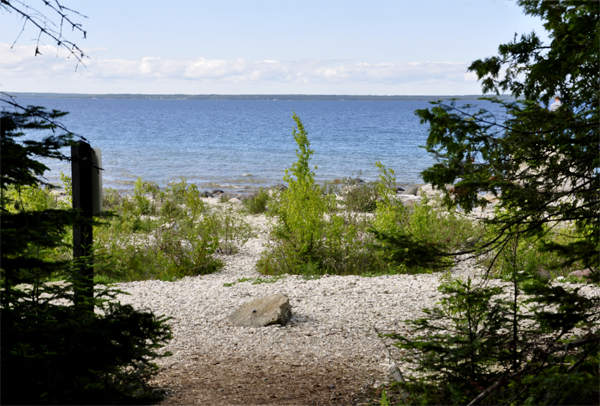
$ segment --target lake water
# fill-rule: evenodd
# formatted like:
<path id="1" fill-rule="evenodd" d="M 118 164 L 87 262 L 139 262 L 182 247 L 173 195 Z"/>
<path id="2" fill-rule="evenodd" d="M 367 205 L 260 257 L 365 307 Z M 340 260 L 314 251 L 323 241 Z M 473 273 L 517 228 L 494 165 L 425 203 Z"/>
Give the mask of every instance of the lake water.
<path id="1" fill-rule="evenodd" d="M 283 101 L 201 100 L 141 100 L 17 98 L 21 105 L 35 105 L 70 112 L 62 121 L 72 132 L 84 136 L 92 146 L 102 150 L 104 187 L 129 190 L 138 177 L 164 185 L 182 177 L 204 189 L 218 188 L 236 192 L 283 183 L 284 170 L 296 161 L 292 113 L 296 112 L 304 124 L 314 153 L 311 165 L 317 165 L 316 179 L 320 182 L 351 176 L 369 180 L 377 179 L 376 160 L 395 170 L 399 185 L 422 184 L 420 173 L 435 162 L 420 145 L 424 145 L 427 137 L 427 126 L 420 124 L 413 111 L 431 106 L 427 101 Z M 52 170 L 45 175 L 52 181 L 59 179 L 59 170 L 70 174 L 69 163 L 47 162 Z M 479 106 L 489 106 L 489 102 L 477 101 Z"/>

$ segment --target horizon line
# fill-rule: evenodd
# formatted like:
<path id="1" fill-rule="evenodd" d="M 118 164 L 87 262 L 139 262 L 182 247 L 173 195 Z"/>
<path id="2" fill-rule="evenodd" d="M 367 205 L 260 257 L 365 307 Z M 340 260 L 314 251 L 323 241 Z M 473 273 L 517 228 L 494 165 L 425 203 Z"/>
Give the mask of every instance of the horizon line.
<path id="1" fill-rule="evenodd" d="M 144 99 L 239 99 L 279 100 L 281 99 L 294 100 L 308 99 L 333 100 L 353 100 L 382 99 L 411 100 L 420 99 L 433 100 L 453 98 L 462 99 L 476 99 L 486 97 L 497 97 L 502 99 L 513 98 L 510 94 L 493 95 L 473 94 L 451 95 L 376 95 L 344 94 L 313 94 L 291 93 L 273 93 L 223 94 L 215 93 L 197 94 L 175 93 L 94 93 L 48 92 L 18 92 L 2 91 L 0 94 L 4 96 L 27 97 L 35 97 L 48 98 L 52 97 L 75 98 L 113 98 Z"/>

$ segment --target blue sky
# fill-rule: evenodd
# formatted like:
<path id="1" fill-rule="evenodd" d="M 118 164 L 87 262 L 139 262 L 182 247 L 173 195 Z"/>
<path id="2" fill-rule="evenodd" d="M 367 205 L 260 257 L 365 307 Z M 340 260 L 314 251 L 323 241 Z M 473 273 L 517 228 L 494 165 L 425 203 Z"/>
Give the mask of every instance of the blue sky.
<path id="1" fill-rule="evenodd" d="M 42 56 L 34 57 L 37 32 L 29 25 L 18 38 L 22 23 L 15 14 L 3 12 L 0 18 L 0 90 L 25 92 L 239 94 L 283 94 L 459 95 L 480 93 L 480 84 L 465 70 L 473 60 L 497 54 L 497 45 L 510 41 L 514 35 L 535 31 L 546 41 L 547 37 L 539 19 L 524 15 L 514 2 L 493 0 L 291 1 L 99 0 L 62 0 L 61 4 L 78 11 L 89 18 L 72 17 L 88 32 L 86 40 L 77 33 L 67 33 L 67 37 L 87 53 L 86 66 L 75 70 L 76 62 L 54 48 L 51 40 L 43 39 Z M 45 9 L 41 0 L 25 1 L 41 11 Z"/>

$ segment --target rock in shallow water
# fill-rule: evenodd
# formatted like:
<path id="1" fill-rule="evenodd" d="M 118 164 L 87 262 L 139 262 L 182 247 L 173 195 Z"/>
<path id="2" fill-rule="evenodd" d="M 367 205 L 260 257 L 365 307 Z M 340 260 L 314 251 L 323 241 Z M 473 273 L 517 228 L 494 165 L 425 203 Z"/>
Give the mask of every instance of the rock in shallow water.
<path id="1" fill-rule="evenodd" d="M 288 297 L 280 293 L 268 296 L 247 303 L 242 306 L 227 318 L 230 323 L 237 327 L 263 327 L 275 324 L 285 325 L 291 317 L 291 307 Z"/>

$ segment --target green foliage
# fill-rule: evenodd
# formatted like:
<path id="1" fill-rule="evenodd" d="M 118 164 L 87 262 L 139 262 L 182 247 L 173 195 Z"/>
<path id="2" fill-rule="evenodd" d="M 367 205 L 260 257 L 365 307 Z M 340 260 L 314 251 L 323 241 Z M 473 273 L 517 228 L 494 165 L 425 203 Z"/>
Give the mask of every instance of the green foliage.
<path id="1" fill-rule="evenodd" d="M 294 113 L 293 117 L 297 127 L 293 132 L 294 138 L 298 146 L 296 153 L 298 160 L 286 172 L 284 179 L 288 184 L 288 189 L 280 193 L 271 200 L 270 214 L 278 220 L 271 235 L 275 243 L 270 248 L 264 251 L 257 266 L 259 271 L 264 274 L 274 275 L 287 273 L 308 275 L 337 274 L 359 274 L 386 266 L 368 246 L 371 240 L 366 231 L 367 223 L 357 215 L 338 213 L 335 195 L 324 193 L 323 188 L 314 182 L 314 173 L 310 168 L 310 158 L 313 153 L 311 149 L 307 134 L 299 118 Z"/>
<path id="2" fill-rule="evenodd" d="M 434 250 L 417 240 L 389 240 L 399 235 L 387 232 L 379 236 L 407 257 L 420 253 L 434 259 L 470 253 L 492 256 L 490 267 L 502 275 L 505 283 L 498 287 L 487 286 L 485 278 L 477 287 L 469 281 L 447 280 L 440 288 L 445 296 L 437 307 L 427 310 L 425 318 L 409 321 L 420 334 L 415 338 L 396 336 L 398 346 L 409 351 L 417 373 L 401 386 L 410 393 L 409 403 L 417 404 L 599 404 L 600 400 L 598 355 L 600 332 L 598 325 L 600 297 L 580 294 L 580 288 L 569 289 L 539 278 L 539 269 L 548 267 L 558 272 L 568 272 L 570 266 L 589 268 L 597 280 L 600 246 L 599 141 L 598 88 L 600 13 L 596 3 L 565 0 L 561 1 L 519 0 L 527 14 L 541 17 L 552 41 L 549 46 L 544 46 L 534 32 L 499 47 L 499 56 L 473 62 L 469 70 L 477 73 L 484 91 L 510 91 L 514 97 L 524 96 L 524 100 L 509 102 L 491 99 L 505 109 L 506 119 L 496 119 L 487 111 L 436 102 L 431 109 L 418 110 L 416 114 L 429 126 L 427 149 L 439 162 L 422 173 L 424 180 L 444 191 L 444 201 L 448 207 L 459 207 L 466 212 L 487 204 L 480 192 L 492 192 L 498 200 L 494 217 L 482 220 L 487 232 L 478 247 L 465 251 L 452 246 L 437 245 Z M 554 112 L 540 108 L 536 101 L 548 102 L 556 94 L 561 94 L 562 106 Z"/>
<path id="3" fill-rule="evenodd" d="M 398 340 L 396 345 L 401 348 L 411 350 L 405 359 L 417 365 L 416 371 L 426 374 L 426 378 L 416 381 L 421 385 L 429 385 L 431 393 L 435 387 L 435 395 L 441 398 L 433 401 L 445 404 L 465 404 L 485 388 L 497 375 L 497 369 L 493 368 L 501 356 L 501 329 L 504 316 L 497 302 L 491 299 L 502 292 L 502 288 L 477 288 L 472 285 L 472 281 L 454 280 L 447 279 L 438 289 L 445 295 L 439 306 L 432 309 L 425 309 L 426 318 L 407 321 L 419 335 L 412 339 L 401 336 L 392 336 Z M 412 391 L 418 393 L 423 390 L 412 387 Z"/>
<path id="4" fill-rule="evenodd" d="M 342 198 L 343 203 L 347 210 L 354 212 L 371 213 L 375 211 L 377 207 L 377 201 L 379 197 L 376 185 L 374 182 L 358 182 L 354 179 L 345 179 L 344 182 L 345 185 L 340 194 Z"/>
<path id="5" fill-rule="evenodd" d="M 375 219 L 371 231 L 379 242 L 376 246 L 382 256 L 391 263 L 400 265 L 409 272 L 420 272 L 446 268 L 451 265 L 450 255 L 444 255 L 445 252 L 462 247 L 469 238 L 475 238 L 481 236 L 483 231 L 479 225 L 455 210 L 445 210 L 437 200 L 429 200 L 424 194 L 421 198 L 421 202 L 411 207 L 404 207 L 396 195 L 394 187 L 395 183 L 395 177 L 392 170 L 386 168 L 378 162 L 380 173 L 379 192 L 383 198 L 378 203 Z"/>
<path id="6" fill-rule="evenodd" d="M 447 279 L 438 289 L 445 295 L 437 308 L 425 309 L 426 317 L 408 322 L 418 334 L 416 338 L 392 335 L 398 347 L 409 351 L 404 360 L 417 365 L 407 383 L 399 386 L 411 393 L 410 404 L 466 404 L 474 400 L 478 404 L 596 404 L 600 398 L 600 390 L 589 383 L 598 380 L 598 299 L 584 299 L 575 291 L 568 291 L 560 287 L 551 287 L 517 270 L 518 262 L 513 262 L 512 292 L 505 287 L 474 286 L 471 281 Z"/>
<path id="7" fill-rule="evenodd" d="M 148 182 L 138 179 L 132 196 L 126 196 L 113 189 L 105 189 L 103 195 L 103 207 L 117 216 L 105 219 L 106 227 L 95 229 L 96 253 L 96 281 L 114 282 L 151 279 L 175 280 L 182 277 L 215 272 L 222 268 L 222 262 L 213 256 L 218 253 L 232 254 L 254 234 L 251 228 L 231 205 L 210 211 L 201 198 L 198 188 L 182 179 L 161 190 L 156 183 Z M 6 195 L 27 210 L 46 207 L 57 208 L 67 208 L 70 204 L 69 200 L 58 196 L 52 191 L 35 186 L 22 187 L 19 195 L 14 188 L 8 188 Z M 39 255 L 48 260 L 69 260 L 72 255 L 72 227 L 65 227 L 62 236 L 56 235 L 62 243 L 51 249 L 39 250 Z M 70 177 L 62 174 L 64 189 L 69 191 Z M 42 279 L 63 278 L 65 276 L 55 273 Z M 12 205 L 9 210 L 16 211 Z"/>
<path id="8" fill-rule="evenodd" d="M 127 281 L 153 279 L 172 280 L 184 277 L 211 273 L 222 269 L 223 263 L 214 254 L 232 254 L 254 234 L 251 228 L 231 205 L 221 208 L 210 209 L 203 201 L 196 185 L 190 184 L 184 179 L 168 185 L 164 190 L 159 189 L 158 185 L 138 179 L 132 196 L 124 196 L 113 190 L 105 191 L 104 202 L 117 215 L 108 221 L 108 226 L 96 232 L 96 252 L 101 258 L 97 273 L 113 281 Z"/>
<path id="9" fill-rule="evenodd" d="M 383 390 L 381 395 L 381 399 L 380 404 L 382 406 L 389 406 L 390 404 L 385 390 Z"/>
<path id="10" fill-rule="evenodd" d="M 581 264 L 576 263 L 569 266 L 565 266 L 564 259 L 558 252 L 544 249 L 550 244 L 564 244 L 581 239 L 575 227 L 571 226 L 556 228 L 543 227 L 543 231 L 540 235 L 526 236 L 522 236 L 518 238 L 519 266 L 521 270 L 533 276 L 537 275 L 549 278 L 566 277 L 571 272 L 580 269 Z M 482 262 L 491 269 L 493 275 L 506 279 L 511 277 L 510 265 L 505 262 L 506 255 L 502 252 L 497 256 L 490 256 Z M 494 232 L 495 228 L 491 227 L 488 232 Z M 512 244 L 514 240 L 509 240 Z"/>
<path id="11" fill-rule="evenodd" d="M 2 376 L 2 399 L 5 404 L 119 404 L 125 402 L 146 402 L 156 399 L 158 395 L 146 383 L 159 369 L 150 359 L 171 355 L 159 351 L 171 338 L 170 328 L 166 323 L 167 319 L 150 313 L 136 311 L 130 306 L 102 300 L 114 297 L 116 292 L 105 289 L 97 292 L 94 301 L 99 315 L 76 307 L 56 304 L 59 299 L 72 303 L 74 299 L 72 290 L 68 287 L 36 285 L 35 289 L 2 291 L 2 367 L 11 372 Z"/>
<path id="12" fill-rule="evenodd" d="M 244 201 L 244 205 L 250 214 L 259 214 L 267 212 L 267 207 L 270 197 L 268 191 L 261 188 L 258 192 L 256 192 L 249 198 Z"/>
<path id="13" fill-rule="evenodd" d="M 75 298 L 85 282 L 73 271 L 72 262 L 64 258 L 58 260 L 53 253 L 58 249 L 72 250 L 72 244 L 64 233 L 81 221 L 68 206 L 70 202 L 57 199 L 40 178 L 47 168 L 37 160 L 43 158 L 66 159 L 59 150 L 72 144 L 72 136 L 56 120 L 66 113 L 48 112 L 38 107 L 24 108 L 8 100 L 2 100 L 7 104 L 1 114 L 1 234 L 0 316 L 2 321 L 1 360 L 4 371 L 1 391 L 2 401 L 7 404 L 104 404 L 130 402 L 145 402 L 156 396 L 146 383 L 158 370 L 152 362 L 153 358 L 170 355 L 159 351 L 172 336 L 166 320 L 151 313 L 137 311 L 114 301 L 118 291 L 98 288 L 93 298 Z M 34 131 L 52 131 L 53 135 L 40 141 L 18 141 L 19 137 Z M 42 282 L 57 273 L 67 278 L 67 285 L 49 285 Z"/>
<path id="14" fill-rule="evenodd" d="M 73 193 L 72 186 L 72 181 L 71 177 L 65 174 L 61 171 L 60 173 L 60 177 L 61 181 L 63 184 L 64 195 L 62 199 L 60 200 L 67 206 L 64 208 L 68 208 L 72 207 L 72 197 Z"/>
<path id="15" fill-rule="evenodd" d="M 123 200 L 123 196 L 115 189 L 109 188 L 103 188 L 103 209 L 107 211 L 112 211 L 116 210 L 119 205 L 121 205 Z"/>
<path id="16" fill-rule="evenodd" d="M 238 250 L 238 246 L 244 244 L 247 240 L 255 235 L 250 225 L 246 223 L 242 215 L 233 208 L 234 207 L 229 206 L 214 213 L 215 223 L 217 234 L 219 238 L 219 252 L 226 254 L 235 254 Z"/>
<path id="17" fill-rule="evenodd" d="M 195 189 L 187 186 L 184 180 L 177 184 L 170 185 L 166 190 L 160 191 L 156 185 L 138 180 L 132 197 L 117 196 L 116 192 L 111 192 L 111 200 L 117 203 L 112 208 L 117 216 L 109 221 L 109 226 L 96 233 L 96 253 L 103 257 L 99 273 L 112 279 L 122 281 L 153 279 L 171 280 L 187 276 L 210 273 L 220 269 L 223 265 L 213 257 L 219 245 L 218 237 L 214 231 L 214 218 L 203 216 L 203 204 Z M 198 201 L 189 209 L 179 206 L 181 201 L 193 202 L 194 196 Z"/>
<path id="18" fill-rule="evenodd" d="M 600 208 L 600 155 L 600 129 L 598 72 L 600 68 L 599 44 L 600 19 L 597 3 L 575 1 L 545 2 L 537 0 L 521 0 L 520 4 L 527 14 L 542 17 L 553 41 L 549 46 L 543 45 L 534 32 L 499 47 L 499 56 L 473 62 L 469 70 L 478 73 L 484 91 L 511 91 L 514 97 L 524 96 L 525 100 L 514 102 L 492 101 L 505 109 L 506 120 L 497 119 L 485 110 L 471 111 L 469 105 L 459 108 L 454 104 L 434 103 L 435 108 L 416 111 L 422 122 L 430 124 L 426 149 L 440 162 L 423 172 L 423 180 L 439 187 L 452 183 L 454 187 L 446 191 L 446 203 L 459 206 L 467 211 L 487 203 L 478 193 L 490 191 L 498 197 L 501 211 L 487 223 L 498 225 L 498 230 L 504 230 L 485 242 L 491 248 L 499 247 L 508 237 L 508 229 L 526 235 L 540 234 L 545 226 L 552 226 L 558 223 L 572 223 L 585 239 L 548 245 L 546 249 L 559 253 L 567 265 L 579 261 L 595 273 L 600 259 L 600 224 L 597 219 Z M 553 112 L 540 108 L 536 101 L 548 102 L 556 93 L 561 95 L 562 107 Z M 528 226 L 514 228 L 518 223 Z M 507 72 L 501 77 L 503 68 Z"/>
<path id="19" fill-rule="evenodd" d="M 380 198 L 377 202 L 376 217 L 372 224 L 374 229 L 379 233 L 394 232 L 406 222 L 407 216 L 407 212 L 404 206 L 396 197 L 395 185 L 396 181 L 394 170 L 390 168 L 386 168 L 381 162 L 376 162 L 379 172 L 379 181 L 376 187 L 378 195 Z"/>

